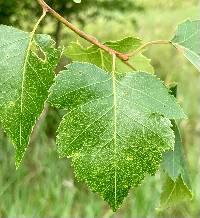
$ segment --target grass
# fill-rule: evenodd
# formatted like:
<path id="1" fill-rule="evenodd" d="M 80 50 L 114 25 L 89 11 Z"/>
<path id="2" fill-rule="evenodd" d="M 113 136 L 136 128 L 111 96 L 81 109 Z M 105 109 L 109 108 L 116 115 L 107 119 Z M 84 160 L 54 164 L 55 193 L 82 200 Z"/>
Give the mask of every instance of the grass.
<path id="1" fill-rule="evenodd" d="M 1 136 L 4 140 L 0 141 L 4 146 L 1 150 L 3 155 L 0 161 L 1 172 L 0 185 L 0 217 L 77 217 L 118 217 L 120 214 L 128 218 L 132 213 L 131 217 L 148 214 L 154 214 L 154 208 L 158 202 L 160 185 L 156 185 L 155 181 L 160 179 L 158 174 L 156 178 L 150 177 L 146 179 L 144 184 L 134 193 L 132 190 L 123 208 L 114 216 L 106 204 L 95 194 L 89 191 L 84 184 L 80 183 L 75 179 L 68 160 L 58 158 L 54 141 L 44 140 L 45 136 L 40 135 L 40 140 L 29 149 L 25 158 L 24 164 L 16 172 L 14 165 L 14 150 L 6 138 Z M 140 203 L 143 202 L 143 211 L 140 210 Z M 154 196 L 155 201 L 152 201 L 153 192 L 158 194 Z M 134 210 L 132 210 L 132 205 L 135 205 Z M 137 201 L 135 201 L 135 194 L 137 197 Z M 149 194 L 144 196 L 144 192 Z"/>
<path id="2" fill-rule="evenodd" d="M 168 84 L 175 80 L 179 83 L 179 100 L 188 116 L 188 120 L 181 123 L 182 129 L 183 140 L 187 157 L 189 163 L 194 193 L 194 199 L 190 202 L 178 205 L 171 209 L 161 212 L 156 209 L 159 205 L 159 194 L 161 190 L 161 184 L 159 172 L 155 177 L 147 177 L 142 185 L 135 190 L 131 190 L 130 194 L 120 210 L 114 215 L 103 200 L 94 193 L 90 192 L 84 184 L 77 181 L 74 177 L 73 170 L 70 166 L 70 160 L 64 159 L 59 159 L 56 151 L 55 140 L 55 132 L 60 116 L 58 113 L 51 110 L 43 124 L 39 132 L 37 141 L 32 144 L 25 155 L 25 159 L 19 170 L 15 171 L 14 158 L 14 148 L 1 130 L 0 136 L 0 217 L 85 217 L 90 218 L 94 217 L 115 218 L 123 217 L 127 218 L 160 217 L 191 217 L 196 218 L 200 216 L 199 211 L 200 198 L 198 165 L 199 161 L 199 141 L 197 129 L 199 93 L 198 82 L 199 74 L 187 61 L 172 48 L 164 46 L 157 46 L 146 53 L 147 56 L 152 58 L 152 63 L 156 69 L 156 73 Z M 123 21 L 120 23 L 113 21 L 106 21 L 102 18 L 98 20 L 96 24 L 88 24 L 85 28 L 86 31 L 98 36 L 101 40 L 116 39 L 129 35 L 137 34 L 146 41 L 150 40 L 170 37 L 177 23 L 189 17 L 198 18 L 198 8 L 190 4 L 187 8 L 165 9 L 154 8 L 149 7 L 146 12 L 127 16 L 126 20 L 129 18 L 137 20 L 138 26 L 133 26 L 131 22 Z M 68 35 L 67 42 L 74 35 Z"/>

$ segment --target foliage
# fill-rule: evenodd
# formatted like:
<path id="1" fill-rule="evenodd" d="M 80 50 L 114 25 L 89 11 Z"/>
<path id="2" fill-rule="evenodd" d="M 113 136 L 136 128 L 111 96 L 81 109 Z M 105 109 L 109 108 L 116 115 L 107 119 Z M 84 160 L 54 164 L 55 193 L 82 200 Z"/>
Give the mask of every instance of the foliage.
<path id="1" fill-rule="evenodd" d="M 183 181 L 182 177 L 180 176 L 179 175 L 175 181 L 168 176 L 166 176 L 165 180 L 164 178 L 163 189 L 161 194 L 160 203 L 160 208 L 158 209 L 166 209 L 174 206 L 181 203 L 181 202 L 191 200 L 192 196 L 192 194 L 190 190 L 189 190 L 187 186 Z"/>
<path id="2" fill-rule="evenodd" d="M 199 21 L 192 21 L 188 20 L 183 23 L 179 25 L 177 30 L 176 34 L 172 40 L 172 43 L 182 52 L 183 52 L 186 58 L 200 71 L 200 43 L 199 38 L 200 32 Z"/>
<path id="3" fill-rule="evenodd" d="M 182 145 L 181 138 L 177 125 L 174 121 L 173 123 L 173 128 L 175 135 L 175 140 L 174 151 L 171 151 L 164 153 L 162 166 L 165 171 L 167 174 L 165 181 L 163 185 L 161 196 L 161 204 L 160 206 L 162 209 L 168 207 L 173 206 L 183 201 L 190 200 L 192 197 L 192 193 L 190 181 L 188 172 L 188 168 L 184 157 Z"/>
<path id="4" fill-rule="evenodd" d="M 0 73 L 5 76 L 1 77 L 0 101 L 1 99 L 0 118 L 5 131 L 11 139 L 16 149 L 16 167 L 20 163 L 29 142 L 30 136 L 35 123 L 42 111 L 50 88 L 50 94 L 48 100 L 52 105 L 66 110 L 67 114 L 63 118 L 58 131 L 58 151 L 61 157 L 66 156 L 72 158 L 73 165 L 77 176 L 80 180 L 85 180 L 93 191 L 100 193 L 114 211 L 116 211 L 131 187 L 137 187 L 147 174 L 154 175 L 158 169 L 162 155 L 165 151 L 173 149 L 175 136 L 175 146 L 180 144 L 176 129 L 171 129 L 171 123 L 169 119 L 174 120 L 185 118 L 184 114 L 174 98 L 160 80 L 147 72 L 137 72 L 133 70 L 128 73 L 126 69 L 127 60 L 122 63 L 115 60 L 115 55 L 102 52 L 95 46 L 85 49 L 78 44 L 74 44 L 70 47 L 73 54 L 67 50 L 67 55 L 80 61 L 92 62 L 92 64 L 80 62 L 75 62 L 67 66 L 67 70 L 61 71 L 53 83 L 54 75 L 53 71 L 59 60 L 61 50 L 55 48 L 49 36 L 35 34 L 38 23 L 30 34 L 11 27 L 0 25 L 0 48 L 1 56 Z M 168 173 L 167 188 L 162 195 L 160 203 L 168 201 L 170 195 L 172 203 L 182 198 L 176 196 L 184 189 L 183 194 L 190 188 L 184 173 L 185 169 L 179 161 L 178 174 L 174 174 L 175 166 L 170 161 L 172 153 L 165 153 L 165 168 Z M 179 31 L 171 41 L 176 47 L 183 46 L 187 49 L 186 57 L 196 66 L 196 55 L 190 56 L 195 52 L 199 55 L 194 45 L 198 45 L 198 37 L 193 37 L 193 32 L 199 32 L 199 20 L 181 24 L 180 26 L 194 31 L 188 31 L 187 42 L 183 44 L 181 38 L 184 38 L 185 31 Z M 131 51 L 140 49 L 141 41 L 135 38 L 128 38 L 115 42 L 108 42 L 103 44 L 126 54 Z M 135 58 L 140 57 L 141 62 L 147 64 L 147 59 L 139 53 L 130 61 L 134 64 Z M 135 65 L 138 70 L 152 69 L 148 61 L 148 68 Z M 124 42 L 128 39 L 131 43 L 132 48 Z M 91 48 L 93 55 L 88 57 Z M 176 160 L 180 159 L 179 155 Z M 176 150 L 173 153 L 173 158 Z"/>
<path id="5" fill-rule="evenodd" d="M 174 140 L 174 135 L 170 128 L 171 124 L 169 120 L 159 115 L 161 114 L 168 118 L 174 118 L 178 119 L 184 117 L 184 114 L 176 103 L 174 98 L 168 92 L 161 82 L 156 79 L 155 77 L 145 73 L 128 73 L 124 76 L 119 78 L 115 77 L 114 73 L 110 74 L 92 65 L 75 62 L 68 66 L 66 71 L 62 71 L 57 77 L 54 85 L 50 91 L 49 101 L 54 105 L 60 108 L 68 108 L 70 111 L 63 119 L 58 130 L 57 140 L 60 157 L 72 157 L 74 167 L 78 178 L 86 181 L 92 190 L 100 193 L 115 211 L 119 206 L 131 187 L 136 187 L 144 178 L 146 173 L 154 175 L 161 160 L 162 152 L 173 148 Z M 158 97 L 155 92 L 160 92 Z"/>
<path id="6" fill-rule="evenodd" d="M 107 52 L 103 51 L 96 46 L 94 45 L 91 46 L 86 48 L 82 47 L 79 43 L 71 42 L 69 46 L 66 48 L 65 52 L 66 56 L 72 59 L 72 60 L 84 62 L 89 62 L 98 66 L 107 71 L 111 71 L 112 69 L 112 57 Z M 128 37 L 121 40 L 105 42 L 104 44 L 120 52 L 130 52 L 139 48 L 142 44 L 141 39 L 132 37 Z M 142 55 L 138 55 L 137 57 L 131 58 L 130 57 L 129 62 L 133 65 L 135 69 L 139 71 L 143 71 L 151 73 L 155 72 L 154 71 L 149 59 Z M 116 61 L 116 70 L 118 73 L 122 73 L 126 72 L 130 70 L 131 69 L 122 62 L 123 61 L 117 60 Z"/>
<path id="7" fill-rule="evenodd" d="M 48 90 L 53 83 L 54 73 L 53 71 L 58 62 L 61 53 L 53 47 L 54 43 L 48 35 L 35 35 L 26 33 L 11 27 L 0 25 L 0 34 L 1 38 L 0 40 L 1 48 L 0 53 L 1 59 L 0 72 L 3 72 L 1 79 L 1 84 L 0 91 L 1 95 L 0 102 L 0 112 L 1 122 L 6 132 L 13 142 L 16 149 L 16 166 L 18 167 L 20 163 L 30 139 L 30 135 L 34 126 L 35 126 L 36 121 L 42 112 L 44 107 L 44 103 L 48 95 Z M 43 59 L 36 54 L 38 48 L 43 54 Z"/>

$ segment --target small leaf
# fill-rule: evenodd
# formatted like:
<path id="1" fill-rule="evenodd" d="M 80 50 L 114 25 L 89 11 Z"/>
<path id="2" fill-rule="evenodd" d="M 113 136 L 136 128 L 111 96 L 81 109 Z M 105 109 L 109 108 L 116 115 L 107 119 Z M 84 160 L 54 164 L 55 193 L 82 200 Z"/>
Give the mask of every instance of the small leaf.
<path id="1" fill-rule="evenodd" d="M 141 71 L 148 72 L 153 74 L 154 73 L 154 69 L 152 65 L 150 64 L 151 60 L 152 59 L 149 59 L 143 55 L 140 54 L 140 55 L 135 56 L 134 58 L 130 58 L 129 63 L 131 63 L 135 68 L 136 69 L 139 71 Z"/>
<path id="2" fill-rule="evenodd" d="M 182 202 L 185 201 L 191 200 L 192 196 L 192 191 L 186 163 L 183 152 L 181 139 L 179 131 L 177 126 L 173 120 L 173 128 L 175 135 L 175 142 L 174 151 L 167 151 L 163 156 L 163 161 L 162 166 L 165 171 L 167 175 L 163 184 L 160 202 L 160 209 L 162 210 L 168 207 L 173 207 Z"/>
<path id="3" fill-rule="evenodd" d="M 159 210 L 163 210 L 168 208 L 170 207 L 174 207 L 183 202 L 191 200 L 192 196 L 192 193 L 188 187 L 184 182 L 181 176 L 179 175 L 176 180 L 171 179 L 168 175 L 167 175 L 164 182 L 162 191 L 161 195 L 160 204 Z"/>
<path id="4" fill-rule="evenodd" d="M 67 66 L 67 70 L 62 71 L 56 78 L 56 81 L 50 90 L 49 102 L 54 106 L 61 108 L 70 110 L 64 117 L 59 127 L 57 139 L 58 151 L 61 157 L 71 157 L 77 178 L 86 181 L 90 188 L 94 191 L 99 193 L 115 212 L 123 200 L 128 194 L 129 189 L 136 186 L 141 183 L 146 174 L 154 175 L 158 168 L 164 151 L 172 149 L 174 144 L 174 136 L 169 119 L 177 119 L 185 117 L 184 113 L 177 103 L 175 98 L 169 94 L 165 86 L 156 77 L 146 73 L 127 73 L 119 76 L 114 73 L 109 73 L 91 64 L 75 62 Z"/>
<path id="5" fill-rule="evenodd" d="M 75 61 L 88 62 L 94 64 L 103 69 L 110 72 L 112 71 L 112 56 L 98 47 L 94 45 L 91 46 L 86 48 L 82 47 L 79 43 L 72 42 L 66 49 L 65 52 L 66 56 L 70 58 Z M 137 48 L 141 46 L 141 40 L 137 38 L 132 37 L 128 37 L 121 40 L 116 41 L 112 41 L 104 43 L 104 44 L 113 49 L 119 52 L 126 53 L 136 50 Z M 143 55 L 139 55 L 137 56 L 129 59 L 129 63 L 132 64 L 137 71 L 143 71 L 147 72 L 154 73 L 154 69 L 150 63 L 150 59 L 148 59 Z M 126 65 L 120 60 L 116 60 L 116 71 L 122 73 L 130 71 L 130 68 Z"/>
<path id="6" fill-rule="evenodd" d="M 12 27 L 1 25 L 0 28 L 0 100 L 0 120 L 5 131 L 11 139 L 16 149 L 16 166 L 18 167 L 23 157 L 29 141 L 32 130 L 39 116 L 42 112 L 44 107 L 44 103 L 48 95 L 48 90 L 53 83 L 54 75 L 53 71 L 58 62 L 60 55 L 60 51 L 54 48 L 54 43 L 48 35 L 35 35 L 31 41 L 31 34 L 22 31 Z"/>
<path id="7" fill-rule="evenodd" d="M 178 179 L 179 175 L 181 176 L 185 185 L 191 190 L 191 187 L 189 179 L 187 166 L 184 155 L 183 151 L 183 147 L 181 139 L 180 133 L 177 126 L 175 122 L 173 120 L 173 128 L 175 135 L 175 140 L 174 151 L 169 151 L 163 154 L 163 161 L 162 166 L 165 171 L 166 172 L 167 172 L 170 178 L 174 181 L 175 181 Z"/>
<path id="8" fill-rule="evenodd" d="M 178 25 L 178 28 L 174 37 L 171 41 L 175 47 L 176 47 L 181 51 L 182 51 L 185 57 L 199 70 L 200 70 L 200 20 L 198 20 L 192 21 L 188 20 Z"/>
<path id="9" fill-rule="evenodd" d="M 167 209 L 165 208 L 175 206 L 178 204 L 184 201 L 191 200 L 192 196 L 192 192 L 188 173 L 187 166 L 184 156 L 183 147 L 181 139 L 181 136 L 177 125 L 175 121 L 172 121 L 173 125 L 173 130 L 175 134 L 175 141 L 174 150 L 172 151 L 168 151 L 163 155 L 163 159 L 162 166 L 167 175 L 166 174 L 165 180 L 163 184 L 160 202 L 160 210 Z M 175 98 L 177 95 L 177 84 L 172 84 L 170 87 L 170 92 Z"/>

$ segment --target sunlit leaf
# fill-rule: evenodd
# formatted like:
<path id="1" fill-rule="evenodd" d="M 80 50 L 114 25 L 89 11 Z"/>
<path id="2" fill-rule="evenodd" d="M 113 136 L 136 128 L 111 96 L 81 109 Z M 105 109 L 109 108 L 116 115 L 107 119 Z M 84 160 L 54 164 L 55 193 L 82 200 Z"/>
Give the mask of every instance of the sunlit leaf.
<path id="1" fill-rule="evenodd" d="M 0 120 L 7 135 L 11 138 L 16 150 L 16 166 L 18 167 L 23 157 L 30 139 L 31 132 L 38 118 L 42 112 L 44 107 L 44 103 L 48 95 L 48 90 L 53 83 L 54 75 L 53 71 L 60 57 L 60 52 L 54 48 L 54 43 L 48 35 L 35 35 L 31 41 L 31 33 L 24 32 L 15 28 L 2 25 L 0 27 Z"/>
<path id="2" fill-rule="evenodd" d="M 121 75 L 107 72 L 91 64 L 75 62 L 70 65 L 56 77 L 55 83 L 50 90 L 49 102 L 54 106 L 64 109 L 70 110 L 63 118 L 58 130 L 57 143 L 60 157 L 71 157 L 77 178 L 86 181 L 90 188 L 94 191 L 99 193 L 109 204 L 114 211 L 120 206 L 123 200 L 127 195 L 131 187 L 135 187 L 142 182 L 146 174 L 154 175 L 158 168 L 164 151 L 173 149 L 174 141 L 174 134 L 171 128 L 171 123 L 169 119 L 179 119 L 185 117 L 184 113 L 177 103 L 175 98 L 169 94 L 167 89 L 160 80 L 151 74 L 139 72 L 132 73 L 132 72 Z"/>
<path id="3" fill-rule="evenodd" d="M 175 35 L 173 39 L 172 40 L 173 45 L 178 48 L 191 63 L 200 71 L 200 20 L 198 20 L 192 21 L 188 20 L 184 22 L 180 24 L 179 24 Z"/>
<path id="4" fill-rule="evenodd" d="M 112 69 L 112 56 L 98 47 L 94 45 L 91 46 L 86 48 L 81 46 L 80 44 L 75 42 L 71 42 L 69 46 L 66 48 L 65 52 L 66 56 L 70 58 L 75 61 L 89 62 L 90 63 L 94 64 L 103 69 L 107 71 L 111 71 Z M 106 42 L 105 45 L 119 52 L 126 53 L 136 50 L 142 44 L 140 39 L 132 37 L 128 37 L 121 40 L 115 41 Z M 146 58 L 145 56 L 140 54 L 139 56 L 133 57 L 129 59 L 129 63 L 138 71 L 142 71 L 152 73 L 155 71 L 150 63 L 150 59 Z M 116 70 L 118 73 L 122 73 L 127 72 L 131 70 L 131 68 L 125 64 L 120 60 L 116 60 Z"/>

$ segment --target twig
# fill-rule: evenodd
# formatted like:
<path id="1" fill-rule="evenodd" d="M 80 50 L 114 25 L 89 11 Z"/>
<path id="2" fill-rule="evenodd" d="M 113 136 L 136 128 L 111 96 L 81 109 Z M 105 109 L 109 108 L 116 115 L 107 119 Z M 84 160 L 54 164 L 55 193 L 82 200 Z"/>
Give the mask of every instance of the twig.
<path id="1" fill-rule="evenodd" d="M 134 70 L 135 72 L 136 68 L 133 68 L 135 67 L 131 65 L 128 61 L 125 61 L 123 62 L 133 70 Z"/>
<path id="2" fill-rule="evenodd" d="M 144 44 L 134 51 L 130 53 L 127 54 L 128 57 L 132 57 L 138 55 L 136 54 L 140 53 L 146 48 L 156 44 L 161 44 L 159 45 L 166 44 L 171 44 L 171 42 L 167 40 L 157 40 L 155 41 L 151 41 Z"/>
<path id="3" fill-rule="evenodd" d="M 97 46 L 107 52 L 112 55 L 114 54 L 120 59 L 123 61 L 128 61 L 129 58 L 127 54 L 124 54 L 112 49 L 107 46 L 103 44 L 95 38 L 93 36 L 89 35 L 86 33 L 82 31 L 75 26 L 59 14 L 48 5 L 42 0 L 37 0 L 39 4 L 40 4 L 43 9 L 50 13 L 57 19 L 81 37 L 93 44 Z"/>
<path id="4" fill-rule="evenodd" d="M 167 40 L 161 40 L 151 41 L 146 43 L 134 51 L 130 53 L 127 54 L 119 52 L 103 44 L 94 37 L 82 31 L 75 26 L 59 14 L 48 5 L 47 4 L 44 0 L 37 0 L 43 10 L 43 14 L 44 12 L 48 12 L 50 13 L 58 20 L 74 32 L 89 42 L 97 46 L 108 53 L 113 56 L 114 55 L 121 60 L 121 61 L 132 69 L 135 70 L 134 66 L 133 66 L 128 62 L 129 58 L 135 56 L 140 53 L 146 48 L 156 44 L 171 44 L 171 42 Z"/>

